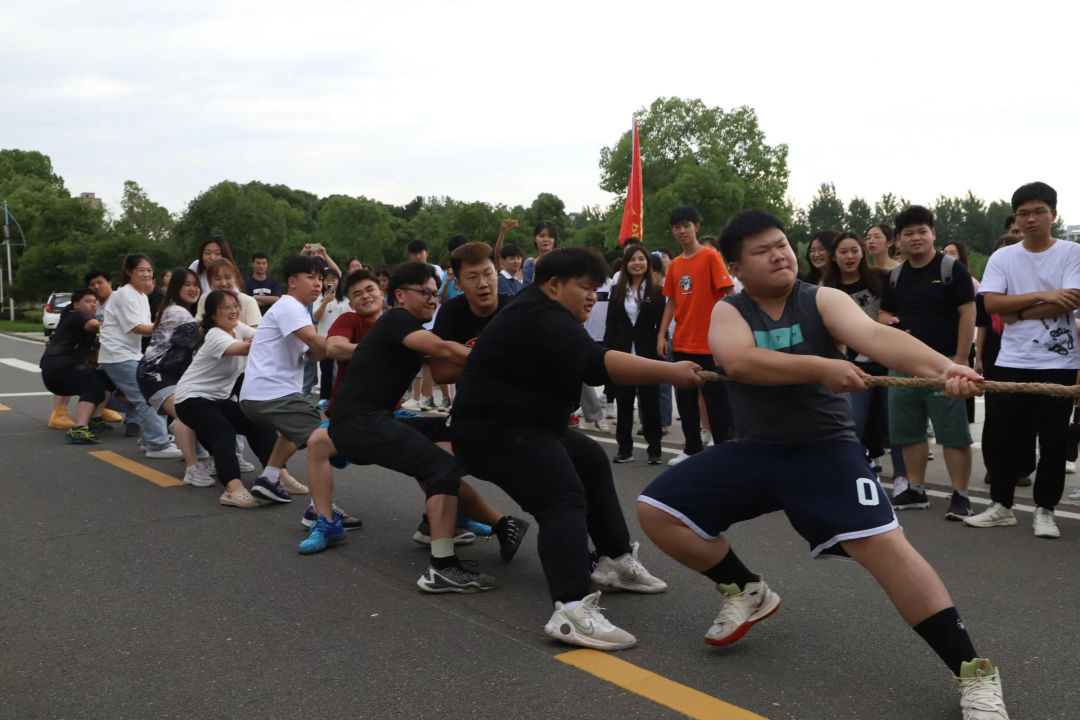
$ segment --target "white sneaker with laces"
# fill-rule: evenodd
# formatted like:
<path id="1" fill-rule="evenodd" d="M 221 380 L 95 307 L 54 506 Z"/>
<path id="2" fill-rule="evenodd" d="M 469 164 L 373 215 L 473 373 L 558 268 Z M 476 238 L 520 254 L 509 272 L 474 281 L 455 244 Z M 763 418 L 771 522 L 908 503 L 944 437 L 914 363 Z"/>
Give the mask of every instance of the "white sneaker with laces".
<path id="1" fill-rule="evenodd" d="M 721 608 L 705 638 L 708 644 L 716 646 L 724 646 L 732 644 L 744 636 L 753 625 L 767 618 L 777 611 L 781 602 L 779 596 L 771 590 L 759 575 L 759 581 L 748 583 L 741 591 L 736 584 L 722 584 L 717 586 L 723 599 Z"/>
<path id="2" fill-rule="evenodd" d="M 1033 524 L 1034 536 L 1044 538 L 1060 538 L 1061 533 L 1055 522 L 1053 510 L 1049 510 L 1045 508 L 1038 507 L 1035 512 Z"/>
<path id="3" fill-rule="evenodd" d="M 575 608 L 570 609 L 560 602 L 555 602 L 555 611 L 543 630 L 549 637 L 570 644 L 600 650 L 609 651 L 627 649 L 636 645 L 636 638 L 608 621 L 600 611 L 599 602 L 601 593 L 597 592 L 583 598 Z"/>
<path id="4" fill-rule="evenodd" d="M 1066 461 L 1065 470 L 1066 474 L 1075 474 L 1077 471 L 1076 463 L 1072 461 Z"/>
<path id="5" fill-rule="evenodd" d="M 1068 500 L 1073 502 L 1080 503 L 1080 485 L 1068 496 Z"/>
<path id="6" fill-rule="evenodd" d="M 212 457 L 208 459 L 200 462 L 199 464 L 203 466 L 207 473 L 212 476 L 216 476 L 217 472 L 216 463 Z"/>
<path id="7" fill-rule="evenodd" d="M 402 404 L 402 409 L 413 412 L 418 412 L 421 410 L 421 406 L 420 402 L 414 399 L 409 399 Z"/>
<path id="8" fill-rule="evenodd" d="M 255 472 L 255 467 L 252 463 L 245 459 L 242 454 L 237 454 L 237 460 L 240 472 Z"/>
<path id="9" fill-rule="evenodd" d="M 673 458 L 668 461 L 668 465 L 672 468 L 692 456 L 685 453 L 686 452 L 681 452 L 680 454 Z"/>
<path id="10" fill-rule="evenodd" d="M 171 443 L 160 450 L 146 450 L 146 457 L 149 459 L 175 459 L 184 457 L 182 452 L 175 444 Z"/>
<path id="11" fill-rule="evenodd" d="M 593 423 L 597 430 L 603 432 L 610 432 L 610 429 L 603 417 L 601 417 Z"/>
<path id="12" fill-rule="evenodd" d="M 1012 510 L 1001 505 L 1000 503 L 994 502 L 982 512 L 976 515 L 965 518 L 963 522 L 970 526 L 984 528 L 1002 526 L 1014 526 L 1018 523 Z"/>
<path id="13" fill-rule="evenodd" d="M 960 676 L 954 678 L 961 695 L 960 704 L 963 720 L 1009 720 L 1009 716 L 1003 700 L 1003 694 L 999 669 L 993 667 L 987 659 L 976 658 L 971 661 L 962 663 Z"/>
<path id="14" fill-rule="evenodd" d="M 665 582 L 652 576 L 638 559 L 639 543 L 634 541 L 631 553 L 625 554 L 618 558 L 600 557 L 591 577 L 594 582 L 600 585 L 632 592 L 648 594 L 654 594 L 666 591 L 668 587 Z"/>
<path id="15" fill-rule="evenodd" d="M 216 483 L 201 463 L 198 463 L 186 469 L 183 482 L 196 487 L 210 487 Z"/>

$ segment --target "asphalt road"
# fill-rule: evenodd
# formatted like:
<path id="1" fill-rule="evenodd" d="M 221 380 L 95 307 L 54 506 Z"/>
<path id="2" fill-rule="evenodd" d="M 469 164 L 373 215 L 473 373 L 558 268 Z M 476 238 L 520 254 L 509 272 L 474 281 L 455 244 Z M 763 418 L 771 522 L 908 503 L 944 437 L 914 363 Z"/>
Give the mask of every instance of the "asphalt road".
<path id="1" fill-rule="evenodd" d="M 378 468 L 352 468 L 337 472 L 337 501 L 367 524 L 345 544 L 317 556 L 298 556 L 304 501 L 250 511 L 218 505 L 219 488 L 161 487 L 89 455 L 88 450 L 110 450 L 178 478 L 181 463 L 145 460 L 133 440 L 112 436 L 95 449 L 68 445 L 46 425 L 52 397 L 11 394 L 44 392 L 38 375 L 5 359 L 36 365 L 42 347 L 0 336 L 0 405 L 0 506 L 0 718 L 293 718 L 311 715 L 378 719 L 444 716 L 468 718 L 676 718 L 684 715 L 553 658 L 572 649 L 549 640 L 541 630 L 551 611 L 532 532 L 514 563 L 502 565 L 494 539 L 460 552 L 499 579 L 499 589 L 482 596 L 429 596 L 414 586 L 426 564 L 427 550 L 409 540 L 422 510 L 422 495 L 410 479 Z M 637 529 L 633 499 L 660 471 L 641 462 L 615 467 L 616 483 L 645 565 L 672 588 L 658 597 L 605 592 L 603 604 L 610 619 L 638 636 L 639 647 L 616 655 L 625 662 L 769 719 L 957 719 L 957 695 L 941 662 L 902 621 L 869 575 L 853 563 L 810 561 L 807 547 L 778 513 L 738 527 L 730 535 L 743 560 L 766 577 L 783 599 L 783 609 L 729 649 L 710 648 L 702 639 L 718 607 L 715 591 L 707 580 L 665 558 Z M 900 518 L 910 538 L 944 577 L 979 651 L 1001 666 L 1012 718 L 1077 718 L 1077 669 L 1080 521 L 1061 518 L 1062 540 L 1034 539 L 1027 511 L 1016 528 L 977 530 L 943 520 L 946 501 L 938 498 L 931 512 L 906 512 Z M 503 511 L 520 512 L 508 497 L 482 482 L 481 491 Z M 302 455 L 289 468 L 303 479 Z M 931 482 L 942 482 L 943 468 L 933 468 Z"/>

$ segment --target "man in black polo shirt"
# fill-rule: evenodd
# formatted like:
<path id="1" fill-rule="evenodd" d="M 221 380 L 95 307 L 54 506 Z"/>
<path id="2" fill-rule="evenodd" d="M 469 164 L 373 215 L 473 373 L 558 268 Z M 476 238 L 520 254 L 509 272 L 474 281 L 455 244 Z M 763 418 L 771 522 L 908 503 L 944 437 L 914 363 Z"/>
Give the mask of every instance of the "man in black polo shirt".
<path id="1" fill-rule="evenodd" d="M 567 428 L 566 419 L 578 403 L 582 382 L 595 386 L 611 382 L 630 385 L 670 382 L 680 387 L 700 387 L 699 366 L 690 362 L 666 363 L 606 349 L 592 339 L 582 326 L 596 302 L 596 290 L 608 277 L 602 257 L 582 247 L 556 248 L 536 263 L 534 281 L 488 324 L 465 364 L 451 416 L 451 434 L 454 450 L 464 469 L 477 478 L 495 483 L 539 521 L 538 548 L 555 610 L 544 631 L 557 640 L 602 650 L 632 648 L 637 639 L 608 622 L 599 611 L 599 592 L 592 592 L 592 583 L 643 593 L 664 592 L 666 584 L 650 575 L 637 559 L 637 545 L 632 545 L 613 482 L 610 463 L 604 450 L 587 435 Z M 594 542 L 599 560 L 594 571 L 590 564 L 589 537 Z"/>
<path id="2" fill-rule="evenodd" d="M 882 293 L 879 322 L 898 326 L 938 352 L 952 358 L 957 365 L 967 366 L 973 341 L 976 309 L 973 285 L 970 274 L 964 265 L 935 251 L 934 213 L 922 206 L 912 206 L 899 213 L 894 222 L 897 241 L 907 260 L 891 272 Z M 944 447 L 944 459 L 954 488 L 946 518 L 960 522 L 973 513 L 967 493 L 972 461 L 972 443 L 965 401 L 947 397 L 937 389 L 915 388 L 889 388 L 889 428 L 892 443 L 902 445 L 909 487 L 892 499 L 895 510 L 927 509 L 931 506 L 924 485 L 929 450 L 926 431 L 928 418 L 932 421 L 937 442 Z M 900 372 L 890 371 L 890 376 L 903 376 Z"/>

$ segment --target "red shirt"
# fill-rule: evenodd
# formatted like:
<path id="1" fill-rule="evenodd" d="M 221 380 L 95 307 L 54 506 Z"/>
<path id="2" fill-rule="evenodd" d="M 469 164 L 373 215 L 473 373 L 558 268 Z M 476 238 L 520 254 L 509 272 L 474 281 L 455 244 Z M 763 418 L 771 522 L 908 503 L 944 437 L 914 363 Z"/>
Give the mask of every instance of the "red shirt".
<path id="1" fill-rule="evenodd" d="M 358 344 L 366 332 L 372 327 L 374 323 L 363 318 L 356 312 L 345 312 L 337 318 L 327 333 L 327 338 L 337 336 L 346 338 L 351 344 Z M 337 365 L 337 374 L 329 403 L 326 412 L 327 416 L 331 414 L 337 390 L 344 377 L 348 367 L 348 360 L 338 360 Z"/>

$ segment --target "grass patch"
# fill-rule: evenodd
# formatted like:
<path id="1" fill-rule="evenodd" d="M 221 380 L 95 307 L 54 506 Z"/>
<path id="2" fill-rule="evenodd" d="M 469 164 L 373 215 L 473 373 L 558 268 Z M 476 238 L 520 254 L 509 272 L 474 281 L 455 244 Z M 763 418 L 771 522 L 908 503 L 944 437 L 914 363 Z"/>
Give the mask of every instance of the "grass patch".
<path id="1" fill-rule="evenodd" d="M 19 320 L 14 321 L 6 320 L 0 320 L 0 330 L 8 332 L 34 332 L 43 334 L 43 327 L 41 323 L 36 323 Z"/>

